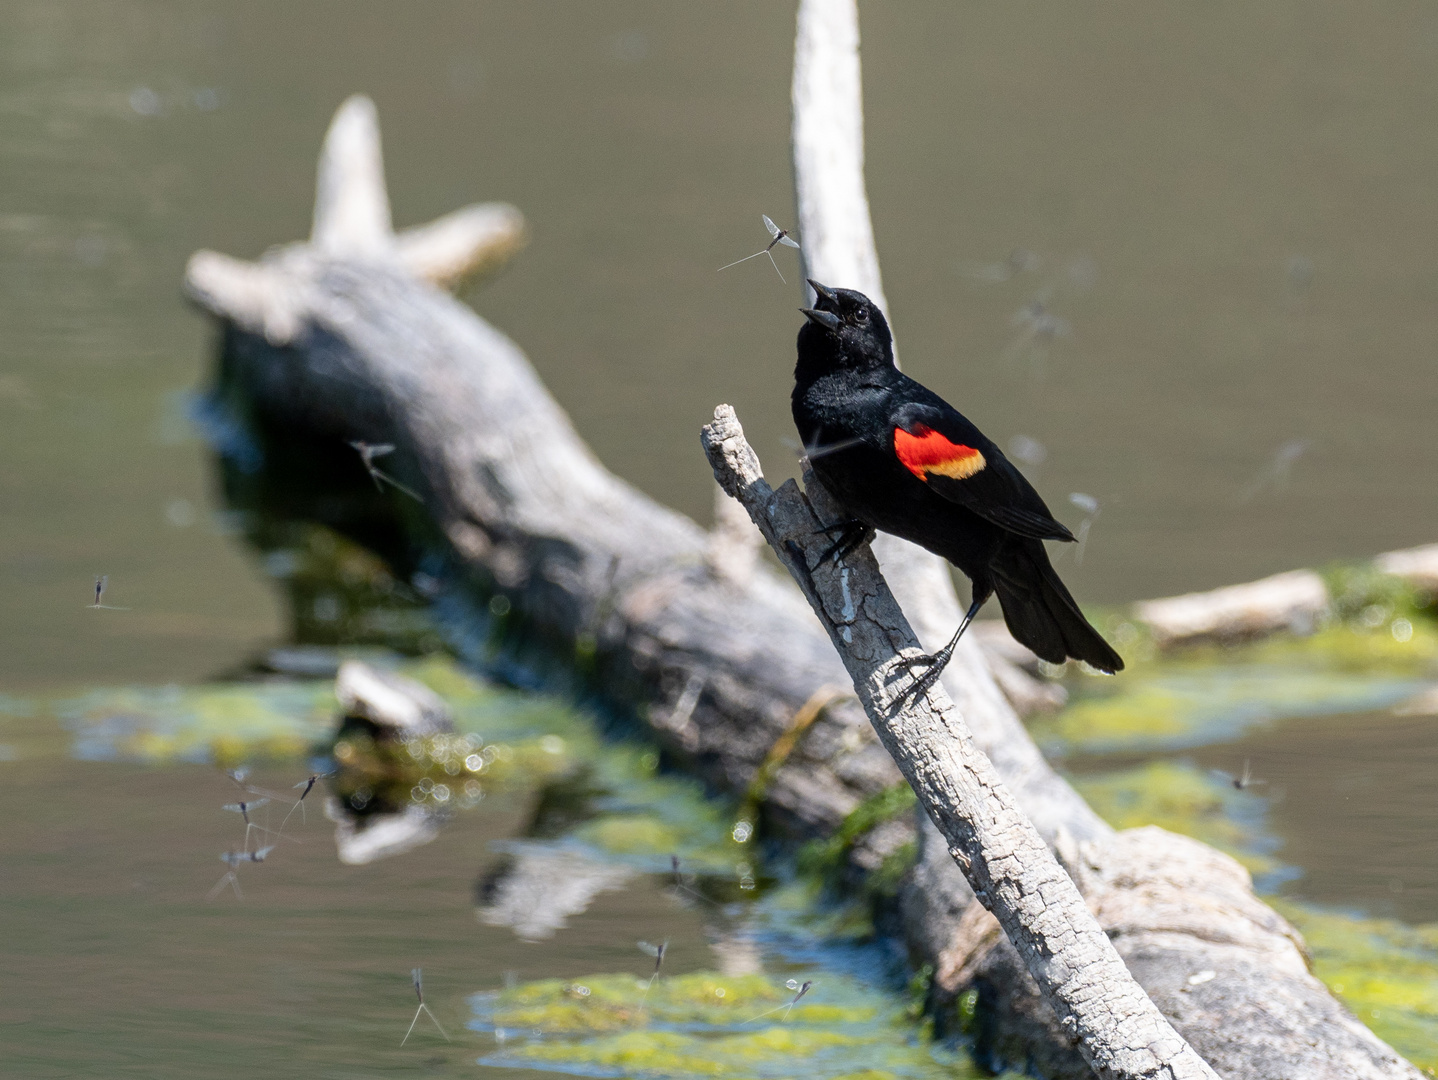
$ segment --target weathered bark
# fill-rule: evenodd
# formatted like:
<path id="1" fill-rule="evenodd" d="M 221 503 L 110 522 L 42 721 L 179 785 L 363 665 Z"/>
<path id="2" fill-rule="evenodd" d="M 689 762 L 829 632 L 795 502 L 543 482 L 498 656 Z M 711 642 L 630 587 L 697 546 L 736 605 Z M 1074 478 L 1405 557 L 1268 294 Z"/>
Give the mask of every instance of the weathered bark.
<path id="1" fill-rule="evenodd" d="M 756 559 L 742 527 L 731 519 L 710 534 L 613 477 L 593 458 L 514 344 L 468 309 L 417 276 L 383 237 L 361 255 L 311 244 L 280 248 L 255 265 L 204 252 L 193 257 L 186 278 L 190 295 L 223 321 L 222 387 L 262 430 L 339 455 L 348 439 L 396 444 L 386 469 L 421 495 L 422 505 L 391 491 L 392 512 L 404 535 L 439 559 L 425 568 L 439 579 L 435 608 L 461 650 L 500 675 L 525 684 L 583 673 L 586 689 L 636 715 L 672 760 L 726 791 L 742 794 L 803 705 L 825 685 L 846 681 L 842 666 L 803 597 Z M 1183 881 L 1191 851 L 1163 854 L 1174 842 L 1116 837 L 1045 763 L 996 686 L 977 647 L 964 647 L 944 680 L 981 748 L 1045 839 L 1104 871 L 1114 844 L 1144 849 L 1148 877 L 1089 875 L 1136 912 L 1147 912 L 1148 880 Z M 955 950 L 975 924 L 969 892 L 943 844 L 924 843 L 922 862 L 904 899 L 917 962 L 948 957 L 985 992 L 986 1052 L 1017 1064 L 1046 1061 L 1048 1076 L 1090 1074 L 1004 942 L 979 935 L 960 960 Z M 768 782 L 761 807 L 769 827 L 798 836 L 826 835 L 862 800 L 901 779 L 857 704 L 837 700 L 824 708 Z M 1235 1028 L 1216 1010 L 1169 1019 L 1227 1077 L 1271 1077 L 1260 1047 L 1282 1047 L 1309 1077 L 1417 1076 L 1355 1021 L 1311 1023 L 1316 1013 L 1279 1007 Z M 1217 914 L 1197 928 L 1163 909 L 1125 923 L 1118 951 L 1145 950 L 1139 983 L 1156 989 L 1191 976 L 1195 954 L 1248 1000 L 1292 1001 L 1296 976 L 1251 948 L 1249 923 Z M 926 645 L 951 630 L 958 616 L 945 569 L 929 561 L 900 603 Z M 1305 974 L 1301 989 L 1337 1017 L 1348 1016 Z M 1207 959 L 1211 942 L 1231 942 L 1221 964 Z M 1206 888 L 1194 882 L 1186 892 L 1199 905 Z M 306 510 L 322 517 L 327 502 L 314 498 Z M 491 642 L 525 640 L 524 650 Z"/>
<path id="2" fill-rule="evenodd" d="M 769 486 L 731 408 L 722 405 L 704 431 L 704 446 L 721 487 L 740 501 L 802 589 L 844 662 L 868 717 L 925 811 L 944 836 L 978 901 L 996 917 L 1046 1001 L 1095 1073 L 1104 1078 L 1211 1077 L 1217 1076 L 1177 1033 L 1133 979 L 1081 895 L 973 739 L 963 719 L 941 685 L 921 695 L 905 697 L 916 676 L 904 669 L 903 660 L 923 655 L 915 637 L 866 544 L 841 563 L 824 557 L 831 542 L 823 527 L 844 517 L 840 506 L 822 498 L 822 488 L 807 475 L 808 499 L 791 480 L 776 492 Z"/>

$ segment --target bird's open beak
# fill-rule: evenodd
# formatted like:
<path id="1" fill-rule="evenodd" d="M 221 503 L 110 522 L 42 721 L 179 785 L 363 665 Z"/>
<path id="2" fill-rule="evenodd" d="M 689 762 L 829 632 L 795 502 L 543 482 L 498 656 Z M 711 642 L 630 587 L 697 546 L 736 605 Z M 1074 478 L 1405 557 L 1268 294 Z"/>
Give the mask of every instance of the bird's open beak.
<path id="1" fill-rule="evenodd" d="M 808 279 L 808 283 L 818 297 L 829 304 L 835 304 L 837 300 L 837 296 L 831 289 L 813 279 Z"/>
<path id="2" fill-rule="evenodd" d="M 840 326 L 840 319 L 834 313 L 808 308 L 801 308 L 800 310 L 810 321 L 823 327 L 832 332 L 837 333 Z"/>

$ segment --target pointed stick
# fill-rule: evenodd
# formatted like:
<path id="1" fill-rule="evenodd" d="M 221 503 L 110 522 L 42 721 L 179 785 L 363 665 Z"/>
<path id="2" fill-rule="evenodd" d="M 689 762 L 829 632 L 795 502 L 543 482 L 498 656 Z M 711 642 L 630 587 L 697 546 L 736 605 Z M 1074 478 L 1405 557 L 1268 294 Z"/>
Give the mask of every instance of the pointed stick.
<path id="1" fill-rule="evenodd" d="M 326 135 L 319 162 L 311 240 L 315 248 L 328 255 L 377 255 L 391 251 L 395 245 L 384 171 L 377 111 L 371 98 L 358 94 L 347 99 L 336 113 Z"/>

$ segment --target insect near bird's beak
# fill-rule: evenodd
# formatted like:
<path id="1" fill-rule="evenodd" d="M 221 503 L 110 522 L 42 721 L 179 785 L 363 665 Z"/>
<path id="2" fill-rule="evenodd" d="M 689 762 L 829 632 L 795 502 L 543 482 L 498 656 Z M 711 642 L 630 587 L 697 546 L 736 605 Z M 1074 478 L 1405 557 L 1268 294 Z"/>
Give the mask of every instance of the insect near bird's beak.
<path id="1" fill-rule="evenodd" d="M 840 322 L 838 316 L 830 312 L 807 308 L 801 308 L 800 310 L 810 321 L 823 327 L 834 333 L 838 333 Z"/>

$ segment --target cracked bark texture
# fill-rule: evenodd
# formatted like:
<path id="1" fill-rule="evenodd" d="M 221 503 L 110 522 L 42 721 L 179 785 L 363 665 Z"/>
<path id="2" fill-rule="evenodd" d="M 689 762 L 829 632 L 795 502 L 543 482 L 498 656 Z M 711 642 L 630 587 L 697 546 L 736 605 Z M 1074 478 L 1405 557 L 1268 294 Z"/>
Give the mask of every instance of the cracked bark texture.
<path id="1" fill-rule="evenodd" d="M 727 497 L 712 532 L 659 505 L 602 468 L 513 342 L 438 287 L 457 264 L 493 268 L 522 244 L 523 221 L 511 207 L 478 208 L 443 219 L 467 222 L 468 233 L 432 226 L 389 235 L 388 215 L 372 212 L 383 194 L 373 105 L 357 97 L 337 117 L 373 143 L 373 152 L 337 151 L 327 139 L 324 161 L 349 160 L 318 205 L 312 240 L 272 251 L 255 264 L 200 251 L 186 269 L 188 295 L 220 320 L 219 398 L 242 409 L 244 421 L 313 451 L 349 455 L 348 440 L 394 443 L 385 469 L 422 496 L 422 503 L 388 492 L 395 529 L 440 561 L 425 565 L 440 580 L 434 606 L 461 652 L 517 685 L 576 686 L 637 719 L 673 762 L 728 793 L 743 794 L 796 713 L 823 686 L 848 679 L 828 639 L 800 593 L 755 557 L 755 533 Z M 1418 1076 L 1350 1017 L 1311 977 L 1287 974 L 1303 957 L 1287 937 L 1289 967 L 1242 960 L 1253 930 L 1235 931 L 1219 903 L 1205 920 L 1132 919 L 1116 942 L 1122 955 L 1143 951 L 1142 985 L 1181 984 L 1200 962 L 1251 1001 L 1302 999 L 1304 1011 L 1270 1010 L 1235 1028 L 1218 1005 L 1190 1002 L 1176 1026 L 1224 1077 Z M 1180 881 L 1196 905 L 1205 891 L 1187 875 L 1187 847 L 1160 858 L 1169 839 L 1143 841 L 1142 875 L 1106 861 L 1118 838 L 1045 763 L 990 675 L 983 652 L 965 645 L 944 680 L 976 739 L 1045 840 L 1104 869 L 1091 880 L 1142 913 L 1157 881 Z M 823 710 L 764 788 L 760 808 L 767 828 L 797 838 L 827 835 L 865 798 L 902 780 L 858 704 L 837 700 Z M 952 964 L 982 992 L 980 1056 L 1057 1077 L 1092 1076 L 1002 936 L 978 934 L 974 954 Z M 975 919 L 968 886 L 930 827 L 920 831 L 921 860 L 901 898 L 914 963 L 951 958 Z M 897 595 L 925 645 L 945 637 L 959 617 L 946 569 L 930 559 Z M 1267 1068 L 1260 1046 L 1280 1047 L 1303 1067 L 1284 1072 Z M 341 230 L 318 208 L 354 198 L 371 213 L 345 213 Z M 315 520 L 325 520 L 331 493 L 320 487 L 298 505 Z M 940 1009 L 966 985 L 935 982 L 935 1006 Z M 297 475 L 309 466 L 303 456 L 262 466 Z M 493 644 L 500 629 L 533 645 L 520 651 Z M 224 427 L 217 435 L 222 452 L 249 455 Z M 500 594 L 511 612 L 499 617 L 486 602 Z"/>

